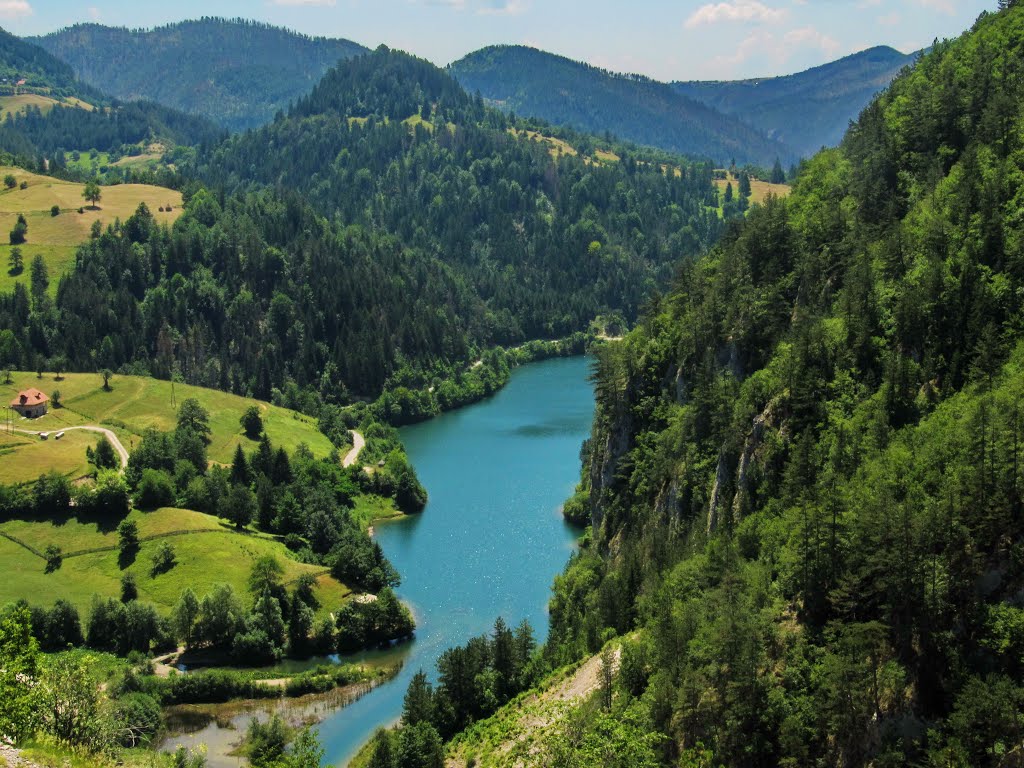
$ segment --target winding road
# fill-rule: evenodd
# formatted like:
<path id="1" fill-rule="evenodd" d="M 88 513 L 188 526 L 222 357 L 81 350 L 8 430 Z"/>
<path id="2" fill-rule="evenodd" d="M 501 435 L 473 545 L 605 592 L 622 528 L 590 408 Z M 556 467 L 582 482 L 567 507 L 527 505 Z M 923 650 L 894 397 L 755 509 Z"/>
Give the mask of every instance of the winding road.
<path id="1" fill-rule="evenodd" d="M 354 465 L 365 445 L 365 439 L 363 435 L 355 430 L 351 430 L 351 434 L 353 438 L 353 447 L 344 457 L 342 461 L 342 466 L 346 468 Z"/>
<path id="2" fill-rule="evenodd" d="M 105 428 L 94 426 L 68 426 L 57 429 L 45 430 L 51 435 L 62 431 L 81 430 L 93 432 L 104 435 L 111 444 L 119 456 L 121 464 L 122 471 L 127 467 L 129 456 L 128 452 L 114 432 Z M 38 436 L 43 432 L 13 428 L 14 432 Z"/>

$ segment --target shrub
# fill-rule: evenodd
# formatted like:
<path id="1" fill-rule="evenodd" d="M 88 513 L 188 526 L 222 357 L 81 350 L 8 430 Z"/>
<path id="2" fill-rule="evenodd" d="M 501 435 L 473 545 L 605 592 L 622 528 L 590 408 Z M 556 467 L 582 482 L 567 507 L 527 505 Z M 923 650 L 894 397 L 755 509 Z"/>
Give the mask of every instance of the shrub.
<path id="1" fill-rule="evenodd" d="M 162 718 L 160 705 L 153 697 L 144 693 L 130 693 L 116 700 L 113 711 L 114 720 L 117 724 L 115 733 L 118 743 L 122 746 L 132 748 L 149 744 L 162 727 Z"/>
<path id="2" fill-rule="evenodd" d="M 121 579 L 121 603 L 128 603 L 138 598 L 138 590 L 136 581 L 134 575 L 130 572 L 124 574 Z"/>
<path id="3" fill-rule="evenodd" d="M 59 205 L 52 205 L 50 212 L 52 217 L 56 217 L 56 216 L 60 215 L 61 211 Z"/>
<path id="4" fill-rule="evenodd" d="M 139 546 L 139 534 L 137 522 L 130 520 L 122 520 L 117 527 L 117 532 L 119 536 L 119 550 L 123 554 L 135 549 Z"/>
<path id="5" fill-rule="evenodd" d="M 62 551 L 60 547 L 52 544 L 46 546 L 44 553 L 47 565 L 46 569 L 49 573 L 60 568 L 62 563 Z"/>
<path id="6" fill-rule="evenodd" d="M 25 243 L 27 235 L 28 226 L 27 221 L 23 214 L 19 214 L 15 226 L 10 232 L 9 239 L 11 245 L 19 245 Z"/>
<path id="7" fill-rule="evenodd" d="M 155 577 L 172 569 L 176 563 L 176 556 L 173 548 L 168 542 L 161 542 L 152 556 L 151 576 Z"/>
<path id="8" fill-rule="evenodd" d="M 280 653 L 267 633 L 261 629 L 255 629 L 247 632 L 237 634 L 232 644 L 232 656 L 236 661 L 248 664 L 272 663 L 280 659 Z"/>
<path id="9" fill-rule="evenodd" d="M 161 507 L 173 505 L 175 501 L 175 493 L 173 480 L 167 472 L 155 469 L 144 469 L 136 496 L 136 505 L 142 509 L 155 509 Z"/>
<path id="10" fill-rule="evenodd" d="M 152 678 L 150 684 L 155 692 L 159 692 L 163 705 L 198 703 L 221 703 L 240 698 L 255 699 L 278 698 L 281 694 L 281 690 L 254 681 L 242 674 L 232 670 L 210 670 L 181 675 L 176 675 L 166 679 Z"/>
<path id="11" fill-rule="evenodd" d="M 263 429 L 263 424 L 259 408 L 258 406 L 252 405 L 247 408 L 240 420 L 242 426 L 247 437 L 254 440 L 258 439 Z"/>
<path id="12" fill-rule="evenodd" d="M 12 189 L 17 186 L 17 182 L 16 177 L 12 174 L 7 174 L 4 178 L 4 184 L 7 189 Z"/>

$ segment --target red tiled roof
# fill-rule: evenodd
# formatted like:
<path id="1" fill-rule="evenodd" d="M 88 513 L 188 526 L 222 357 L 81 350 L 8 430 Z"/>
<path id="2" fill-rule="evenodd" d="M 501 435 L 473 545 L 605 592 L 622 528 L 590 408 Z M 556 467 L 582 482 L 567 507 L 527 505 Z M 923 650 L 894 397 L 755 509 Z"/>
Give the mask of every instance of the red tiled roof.
<path id="1" fill-rule="evenodd" d="M 48 402 L 49 397 L 38 389 L 31 388 L 27 390 L 20 392 L 18 396 L 13 399 L 10 404 L 11 407 L 30 407 Z"/>

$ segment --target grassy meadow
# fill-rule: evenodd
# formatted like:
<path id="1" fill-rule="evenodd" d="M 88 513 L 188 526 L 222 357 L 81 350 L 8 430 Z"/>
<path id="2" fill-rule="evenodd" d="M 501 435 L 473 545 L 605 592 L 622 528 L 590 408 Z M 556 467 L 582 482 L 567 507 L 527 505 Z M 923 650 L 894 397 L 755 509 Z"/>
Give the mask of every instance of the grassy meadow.
<path id="1" fill-rule="evenodd" d="M 109 392 L 104 390 L 99 374 L 64 373 L 59 381 L 48 371 L 40 381 L 35 372 L 12 373 L 12 384 L 0 385 L 0 395 L 8 402 L 22 389 L 37 388 L 49 394 L 59 389 L 64 407 L 50 410 L 47 415 L 37 419 L 16 419 L 13 427 L 41 431 L 54 431 L 66 426 L 95 425 L 108 427 L 117 434 L 129 453 L 147 428 L 170 431 L 176 424 L 176 410 L 172 405 L 170 382 L 144 377 L 114 375 Z M 320 432 L 314 419 L 284 408 L 218 391 L 179 383 L 173 386 L 177 404 L 188 398 L 194 398 L 209 412 L 212 434 L 207 456 L 214 463 L 229 464 L 238 444 L 250 452 L 257 444 L 244 435 L 239 421 L 246 408 L 255 403 L 262 412 L 265 431 L 275 446 L 284 447 L 290 454 L 304 442 L 316 456 L 327 456 L 334 449 L 327 437 Z M 61 442 L 31 440 L 25 445 L 15 434 L 4 438 L 14 439 L 9 443 L 0 442 L 0 450 L 11 448 L 12 452 L 5 455 L 1 472 L 29 474 L 24 480 L 32 480 L 40 474 L 38 460 L 41 455 L 50 455 L 49 467 L 68 473 L 74 471 L 73 462 L 62 463 L 56 449 L 76 433 L 68 433 Z M 86 433 L 85 441 L 95 443 L 98 436 Z M 81 450 L 84 463 L 84 442 Z"/>
<path id="2" fill-rule="evenodd" d="M 87 207 L 82 195 L 85 185 L 35 174 L 18 168 L 0 167 L 0 178 L 12 174 L 20 185 L 10 189 L 0 189 L 0 240 L 5 241 L 0 247 L 0 291 L 9 292 L 16 281 L 28 282 L 30 262 L 37 255 L 42 255 L 49 270 L 51 294 L 55 294 L 59 277 L 73 267 L 77 247 L 88 238 L 93 222 L 100 221 L 104 226 L 118 219 L 124 220 L 133 214 L 141 202 L 145 202 L 158 222 L 171 225 L 181 214 L 182 198 L 180 192 L 155 186 L 130 184 L 101 187 L 102 197 L 97 208 Z M 24 270 L 18 274 L 11 274 L 8 268 L 8 259 L 11 247 L 5 234 L 13 228 L 19 213 L 24 215 L 28 224 L 27 241 L 20 246 L 24 260 Z M 56 205 L 60 210 L 59 216 L 52 216 L 51 209 Z M 172 209 L 161 213 L 159 208 L 168 206 Z M 19 189 L 22 182 L 28 183 L 27 189 Z M 84 206 L 84 213 L 77 213 Z"/>
<path id="3" fill-rule="evenodd" d="M 0 604 L 19 599 L 49 605 L 58 598 L 68 599 L 86 616 L 94 595 L 119 597 L 121 577 L 126 573 L 134 574 L 142 601 L 153 603 L 161 613 L 168 613 L 185 587 L 191 587 L 201 598 L 215 583 L 227 583 L 243 594 L 252 565 L 261 555 L 274 555 L 284 568 L 284 581 L 292 581 L 307 572 L 317 576 L 318 586 L 316 592 L 323 614 L 336 610 L 351 591 L 324 572 L 323 567 L 295 562 L 284 545 L 267 535 L 250 532 L 241 534 L 215 517 L 187 510 L 165 508 L 150 512 L 132 511 L 128 516 L 139 524 L 140 538 L 159 537 L 144 541 L 130 562 L 119 562 L 118 536 L 111 521 L 82 520 L 72 517 L 61 520 L 10 521 L 0 524 L 0 532 L 41 551 L 50 543 L 60 547 L 66 555 L 59 569 L 47 574 L 45 561 L 25 547 L 0 536 L 0 562 L 4 562 L 9 577 L 0 583 Z M 171 544 L 178 563 L 166 573 L 151 576 L 152 555 L 163 541 Z M 77 556 L 74 552 L 99 548 L 105 550 Z"/>
<path id="4" fill-rule="evenodd" d="M 573 146 L 563 140 L 542 134 L 535 131 L 510 128 L 509 133 L 516 137 L 524 140 L 541 142 L 546 145 L 551 156 L 556 159 L 562 156 L 577 156 L 578 152 Z M 613 152 L 597 149 L 593 158 L 586 158 L 587 162 L 610 163 L 619 161 L 620 157 Z"/>
<path id="5" fill-rule="evenodd" d="M 791 186 L 784 184 L 774 184 L 751 177 L 751 187 L 750 204 L 761 204 L 770 193 L 780 197 L 787 197 L 791 191 Z M 723 195 L 728 184 L 732 184 L 734 194 L 738 196 L 739 180 L 735 174 L 728 172 L 726 179 L 715 179 L 714 183 Z"/>
<path id="6" fill-rule="evenodd" d="M 114 167 L 155 168 L 161 164 L 166 149 L 163 144 L 153 143 L 145 146 L 139 145 L 144 151 L 137 155 L 125 155 L 112 162 L 109 152 L 96 152 L 95 157 L 88 151 L 79 151 L 77 161 L 73 152 L 65 152 L 65 162 L 68 168 L 88 174 L 98 174 L 107 167 Z"/>
<path id="7" fill-rule="evenodd" d="M 42 472 L 55 469 L 73 480 L 88 475 L 90 468 L 86 460 L 86 449 L 96 444 L 100 436 L 95 433 L 84 431 L 70 431 L 60 440 L 51 439 L 44 441 L 36 437 L 14 433 L 0 432 L 0 484 L 23 484 L 35 481 Z"/>
<path id="8" fill-rule="evenodd" d="M 86 109 L 93 110 L 93 106 L 79 99 L 72 97 L 60 100 L 48 96 L 36 94 L 21 94 L 17 95 L 0 97 L 0 119 L 5 119 L 9 115 L 23 112 L 29 108 L 35 107 L 45 114 L 57 106 L 79 106 Z"/>

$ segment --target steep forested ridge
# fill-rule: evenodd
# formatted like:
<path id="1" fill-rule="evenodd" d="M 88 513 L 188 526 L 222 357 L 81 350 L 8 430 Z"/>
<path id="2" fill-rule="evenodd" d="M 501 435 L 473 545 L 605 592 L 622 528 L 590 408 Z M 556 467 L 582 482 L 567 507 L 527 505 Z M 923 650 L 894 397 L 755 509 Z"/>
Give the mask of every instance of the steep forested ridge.
<path id="1" fill-rule="evenodd" d="M 599 134 L 609 131 L 622 139 L 697 157 L 710 157 L 722 165 L 732 160 L 770 167 L 777 157 L 789 164 L 799 156 L 792 148 L 767 137 L 763 131 L 674 91 L 671 86 L 644 77 L 615 74 L 588 65 L 524 46 L 493 46 L 472 53 L 449 66 L 452 74 L 471 93 L 479 92 L 488 102 L 504 110 Z"/>
<path id="2" fill-rule="evenodd" d="M 823 147 L 831 147 L 840 143 L 850 123 L 876 94 L 888 86 L 900 70 L 914 62 L 916 54 L 907 55 L 888 47 L 878 46 L 793 75 L 735 81 L 689 81 L 671 83 L 677 93 L 705 104 L 727 115 L 733 115 L 789 146 L 802 156 L 811 156 Z"/>
<path id="3" fill-rule="evenodd" d="M 146 30 L 105 27 L 97 24 L 80 24 L 31 40 L 69 64 L 84 82 L 122 99 L 152 101 L 209 118 L 230 130 L 244 130 L 267 122 L 297 99 L 307 94 L 328 69 L 342 60 L 366 52 L 364 47 L 347 40 L 312 37 L 257 22 L 238 19 L 203 18 Z"/>
<path id="4" fill-rule="evenodd" d="M 605 349 L 595 367 L 598 410 L 577 504 L 589 511 L 594 536 L 556 582 L 547 655 L 553 665 L 596 651 L 611 634 L 625 635 L 611 722 L 640 724 L 656 738 L 639 744 L 635 765 L 705 766 L 856 765 L 1017 766 L 1024 751 L 1024 515 L 1020 407 L 1024 396 L 1024 218 L 1024 89 L 1024 7 L 983 15 L 963 38 L 937 46 L 864 111 L 839 148 L 823 152 L 805 165 L 789 200 L 769 200 L 731 228 L 707 258 L 686 261 L 674 285 L 623 343 Z M 620 734 L 597 708 L 581 711 L 566 730 L 546 736 L 536 753 L 563 756 L 568 744 L 611 745 Z M 596 750 L 572 765 L 603 765 Z"/>
<path id="5" fill-rule="evenodd" d="M 633 319 L 650 291 L 667 282 L 674 262 L 710 242 L 720 230 L 707 167 L 658 156 L 625 156 L 615 162 L 581 154 L 553 156 L 547 144 L 517 135 L 512 121 L 469 97 L 448 74 L 424 61 L 383 49 L 341 64 L 286 116 L 201 154 L 194 172 L 225 191 L 187 190 L 186 212 L 170 232 L 156 228 L 146 210 L 82 247 L 74 273 L 61 281 L 55 303 L 24 292 L 0 298 L 0 327 L 11 329 L 13 365 L 64 357 L 76 368 L 133 366 L 165 377 L 177 368 L 188 381 L 268 397 L 298 387 L 337 401 L 350 392 L 377 395 L 387 382 L 427 387 L 433 376 L 461 373 L 486 347 L 571 335 L 602 313 Z M 577 136 L 580 148 L 594 140 Z"/>

